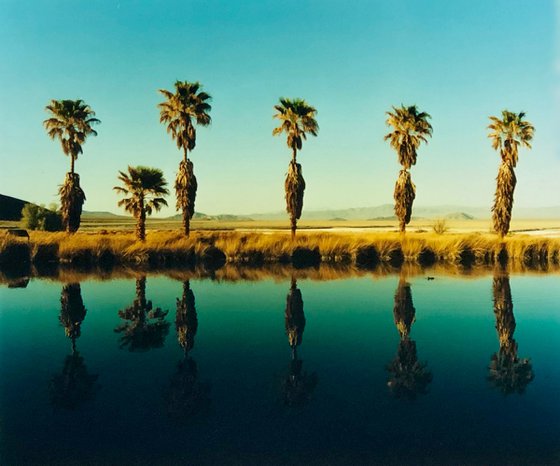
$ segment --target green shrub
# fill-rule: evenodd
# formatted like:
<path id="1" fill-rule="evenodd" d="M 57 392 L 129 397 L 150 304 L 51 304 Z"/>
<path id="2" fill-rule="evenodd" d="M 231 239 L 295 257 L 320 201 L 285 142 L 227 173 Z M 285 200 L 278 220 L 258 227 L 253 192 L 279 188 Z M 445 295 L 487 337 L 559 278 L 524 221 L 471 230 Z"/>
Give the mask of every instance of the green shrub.
<path id="1" fill-rule="evenodd" d="M 57 231 L 62 231 L 62 221 L 61 216 L 58 212 L 48 209 L 43 206 L 39 206 L 34 204 L 26 204 L 22 210 L 22 221 L 24 228 L 32 230 Z"/>

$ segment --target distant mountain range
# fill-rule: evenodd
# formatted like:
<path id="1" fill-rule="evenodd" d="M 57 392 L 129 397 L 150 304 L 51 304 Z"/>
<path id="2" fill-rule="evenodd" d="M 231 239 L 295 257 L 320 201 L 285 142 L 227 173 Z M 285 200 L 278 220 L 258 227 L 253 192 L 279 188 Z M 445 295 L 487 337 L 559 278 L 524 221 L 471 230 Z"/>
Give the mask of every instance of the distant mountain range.
<path id="1" fill-rule="evenodd" d="M 302 216 L 303 220 L 384 220 L 395 219 L 393 204 L 385 204 L 380 206 L 340 209 L 316 210 L 303 211 Z M 415 219 L 425 218 L 429 219 L 442 218 L 458 220 L 487 219 L 491 217 L 490 207 L 474 207 L 455 205 L 443 205 L 441 206 L 414 206 L 413 213 Z M 550 207 L 528 208 L 514 208 L 513 215 L 518 218 L 527 219 L 560 219 L 560 205 Z M 253 214 L 248 215 L 255 220 L 264 220 L 285 219 L 287 214 L 283 211 L 269 213 Z"/>
<path id="2" fill-rule="evenodd" d="M 392 203 L 376 206 L 341 209 L 305 210 L 302 215 L 302 220 L 326 220 L 343 222 L 349 220 L 394 220 L 395 216 Z M 490 207 L 473 207 L 457 205 L 428 206 L 414 206 L 413 217 L 419 219 L 424 218 L 429 219 L 442 218 L 458 220 L 487 219 L 491 216 Z M 194 216 L 195 220 L 209 220 L 228 222 L 236 221 L 281 220 L 286 219 L 287 213 L 282 211 L 244 215 L 221 214 L 217 215 L 208 215 L 197 211 Z M 550 207 L 526 208 L 514 208 L 513 216 L 520 219 L 560 219 L 560 206 L 552 206 Z M 22 207 L 29 202 L 16 198 L 0 194 L 0 220 L 20 220 Z M 83 211 L 83 217 L 92 219 L 101 218 L 121 218 L 130 217 L 127 215 L 119 215 L 106 211 Z M 182 218 L 181 213 L 167 218 L 171 220 L 178 220 Z"/>

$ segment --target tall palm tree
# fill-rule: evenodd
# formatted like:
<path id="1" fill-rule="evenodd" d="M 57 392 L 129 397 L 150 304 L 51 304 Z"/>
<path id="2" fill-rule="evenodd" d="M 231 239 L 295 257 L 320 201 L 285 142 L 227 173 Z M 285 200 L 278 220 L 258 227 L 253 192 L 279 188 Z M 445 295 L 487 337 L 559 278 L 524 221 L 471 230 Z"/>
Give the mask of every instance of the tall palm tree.
<path id="1" fill-rule="evenodd" d="M 77 100 L 53 100 L 46 106 L 46 110 L 51 116 L 43 122 L 49 136 L 53 139 L 59 139 L 65 155 L 70 156 L 71 162 L 70 172 L 66 174 L 64 183 L 60 186 L 59 191 L 61 198 L 61 207 L 63 224 L 66 232 L 76 232 L 80 225 L 80 220 L 83 204 L 86 198 L 84 193 L 80 186 L 79 175 L 74 172 L 75 159 L 83 152 L 82 146 L 89 135 L 98 135 L 92 126 L 100 123 L 91 107 L 82 100 Z"/>
<path id="2" fill-rule="evenodd" d="M 396 398 L 404 397 L 412 400 L 419 394 L 425 393 L 427 386 L 432 380 L 432 374 L 427 368 L 427 363 L 418 362 L 416 342 L 410 338 L 411 327 L 415 320 L 415 309 L 413 303 L 410 284 L 401 276 L 394 298 L 394 321 L 400 336 L 400 341 L 396 357 L 387 367 L 390 377 L 387 384 Z"/>
<path id="3" fill-rule="evenodd" d="M 66 336 L 71 339 L 73 351 L 75 351 L 75 340 L 81 336 L 81 325 L 87 313 L 81 294 L 81 288 L 79 283 L 70 283 L 65 285 L 64 284 L 61 294 L 61 311 L 59 320 L 65 330 Z"/>
<path id="4" fill-rule="evenodd" d="M 118 206 L 124 206 L 125 210 L 131 213 L 137 219 L 136 236 L 141 241 L 145 241 L 145 229 L 146 215 L 151 215 L 154 210 L 159 211 L 163 205 L 167 206 L 167 202 L 162 196 L 168 195 L 169 192 L 166 187 L 167 183 L 161 170 L 142 166 L 134 167 L 128 166 L 128 174 L 120 171 L 118 179 L 122 182 L 123 186 L 114 186 L 114 190 L 128 197 L 122 199 L 118 202 Z"/>
<path id="5" fill-rule="evenodd" d="M 516 327 L 516 323 L 513 311 L 513 304 L 509 276 L 505 272 L 497 270 L 493 279 L 493 290 L 494 310 L 500 350 L 491 357 L 488 380 L 505 395 L 513 393 L 523 393 L 528 384 L 534 379 L 531 360 L 527 358 L 518 358 L 518 344 L 513 337 Z"/>
<path id="6" fill-rule="evenodd" d="M 301 345 L 306 322 L 304 311 L 302 295 L 297 285 L 296 279 L 292 276 L 290 289 L 286 298 L 285 321 L 286 332 L 292 353 L 288 374 L 283 379 L 282 384 L 283 400 L 286 405 L 292 407 L 298 407 L 302 406 L 310 400 L 313 392 L 318 382 L 316 373 L 310 374 L 303 370 L 303 361 L 297 357 L 297 346 Z"/>
<path id="7" fill-rule="evenodd" d="M 406 225 L 410 222 L 413 202 L 415 198 L 415 186 L 412 182 L 409 169 L 416 164 L 418 148 L 422 142 L 427 143 L 427 137 L 432 135 L 432 127 L 428 120 L 431 116 L 425 112 L 419 112 L 416 105 L 406 107 L 402 104 L 399 108 L 393 107 L 393 111 L 387 112 L 388 117 L 386 121 L 387 125 L 394 129 L 383 138 L 390 141 L 390 145 L 397 153 L 398 160 L 402 167 L 399 173 L 394 192 L 395 208 L 395 213 L 399 221 L 400 232 L 405 232 Z"/>
<path id="8" fill-rule="evenodd" d="M 207 411 L 210 406 L 210 383 L 198 381 L 198 368 L 195 360 L 189 355 L 189 351 L 193 349 L 195 336 L 198 328 L 198 322 L 194 294 L 190 287 L 190 283 L 187 279 L 183 284 L 182 298 L 176 300 L 176 322 L 177 340 L 183 351 L 183 359 L 176 365 L 176 371 L 170 381 L 170 385 L 165 395 L 168 415 L 175 421 L 184 422 L 199 414 Z"/>
<path id="9" fill-rule="evenodd" d="M 287 176 L 285 182 L 285 195 L 287 206 L 287 211 L 290 216 L 292 239 L 296 235 L 297 221 L 301 216 L 303 205 L 303 199 L 305 187 L 305 183 L 302 173 L 301 165 L 296 162 L 297 151 L 302 149 L 302 142 L 307 139 L 307 133 L 317 137 L 319 127 L 316 118 L 317 110 L 302 99 L 297 99 L 280 98 L 280 103 L 274 106 L 276 112 L 273 117 L 280 120 L 282 124 L 273 130 L 273 135 L 278 135 L 285 131 L 287 138 L 287 145 L 292 151 L 292 159 L 289 165 Z"/>
<path id="10" fill-rule="evenodd" d="M 70 338 L 72 343 L 72 353 L 65 358 L 63 370 L 52 377 L 49 385 L 50 401 L 54 407 L 72 410 L 77 408 L 83 403 L 94 398 L 99 388 L 97 384 L 98 375 L 89 373 L 83 358 L 76 348 L 76 339 L 81 335 L 81 325 L 86 315 L 86 311 L 81 294 L 80 283 L 71 283 L 63 286 L 61 294 L 61 310 L 59 320 L 65 330 L 66 336 Z"/>
<path id="11" fill-rule="evenodd" d="M 176 142 L 178 148 L 183 151 L 183 159 L 180 163 L 175 183 L 175 187 L 177 199 L 176 206 L 177 210 L 181 210 L 183 215 L 183 226 L 186 237 L 190 235 L 190 221 L 194 214 L 197 185 L 193 164 L 188 157 L 188 153 L 194 149 L 196 144 L 196 131 L 195 124 L 202 126 L 207 126 L 212 122 L 209 113 L 211 109 L 211 96 L 202 90 L 200 82 L 175 81 L 175 93 L 164 89 L 158 90 L 167 99 L 158 105 L 160 112 L 160 122 L 167 124 L 167 131 Z"/>
<path id="12" fill-rule="evenodd" d="M 492 210 L 492 216 L 494 229 L 502 239 L 509 232 L 513 203 L 513 197 L 516 184 L 514 169 L 517 163 L 519 147 L 524 146 L 530 149 L 534 133 L 534 128 L 531 123 L 524 119 L 525 112 L 515 113 L 503 109 L 501 119 L 494 116 L 489 117 L 492 123 L 487 128 L 491 130 L 488 136 L 492 141 L 492 147 L 500 152 L 501 163 L 496 180 L 497 184 L 494 203 Z"/>
<path id="13" fill-rule="evenodd" d="M 182 298 L 176 300 L 176 326 L 177 336 L 179 344 L 186 354 L 194 347 L 194 340 L 198 327 L 198 320 L 196 311 L 194 294 L 190 287 L 190 283 L 187 279 L 183 284 L 183 291 Z"/>

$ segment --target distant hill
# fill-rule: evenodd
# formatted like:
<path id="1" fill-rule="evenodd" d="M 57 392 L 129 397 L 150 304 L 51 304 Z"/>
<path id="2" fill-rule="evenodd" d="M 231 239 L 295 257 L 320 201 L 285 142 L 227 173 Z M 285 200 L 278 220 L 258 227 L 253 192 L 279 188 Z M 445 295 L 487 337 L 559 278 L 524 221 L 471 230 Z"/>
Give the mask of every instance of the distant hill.
<path id="1" fill-rule="evenodd" d="M 82 218 L 95 218 L 93 219 L 102 218 L 106 218 L 108 217 L 113 218 L 126 217 L 122 215 L 118 215 L 107 211 L 83 211 L 82 214 Z"/>
<path id="2" fill-rule="evenodd" d="M 474 220 L 473 216 L 463 212 L 454 212 L 456 213 L 452 213 L 445 215 L 445 219 L 456 220 Z"/>
<path id="3" fill-rule="evenodd" d="M 199 212 L 195 212 L 193 216 L 193 220 L 197 220 L 210 221 L 210 220 L 227 222 L 246 221 L 253 221 L 253 218 L 246 216 L 235 215 L 231 214 L 227 214 L 209 215 Z M 170 220 L 182 220 L 182 214 L 177 214 L 167 218 Z"/>
<path id="4" fill-rule="evenodd" d="M 316 210 L 303 210 L 302 220 L 326 220 L 336 218 L 344 218 L 348 220 L 395 220 L 393 204 L 384 204 L 378 206 L 342 209 Z M 413 218 L 420 219 L 433 219 L 442 218 L 460 220 L 487 219 L 491 217 L 490 205 L 484 207 L 476 206 L 446 205 L 439 206 L 413 206 Z M 560 206 L 533 208 L 514 207 L 513 212 L 514 218 L 525 219 L 560 219 Z M 286 211 L 278 211 L 268 213 L 252 214 L 248 215 L 255 220 L 272 220 L 287 219 Z"/>
<path id="5" fill-rule="evenodd" d="M 30 202 L 0 194 L 0 220 L 6 220 L 19 221 L 21 218 L 21 212 L 24 206 Z"/>

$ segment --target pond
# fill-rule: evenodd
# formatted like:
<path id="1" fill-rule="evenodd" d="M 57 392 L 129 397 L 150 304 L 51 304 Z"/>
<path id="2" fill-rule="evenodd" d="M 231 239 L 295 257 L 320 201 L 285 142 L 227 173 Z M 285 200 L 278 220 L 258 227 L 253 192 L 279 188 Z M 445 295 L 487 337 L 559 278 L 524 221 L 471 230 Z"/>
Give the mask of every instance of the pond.
<path id="1" fill-rule="evenodd" d="M 284 277 L 233 281 L 151 275 L 62 281 L 34 278 L 24 288 L 0 287 L 0 464 L 36 464 L 560 464 L 560 288 L 555 274 L 510 274 L 500 271 L 463 276 L 436 272 L 433 277 L 400 273 L 381 275 L 367 274 L 323 280 Z"/>

